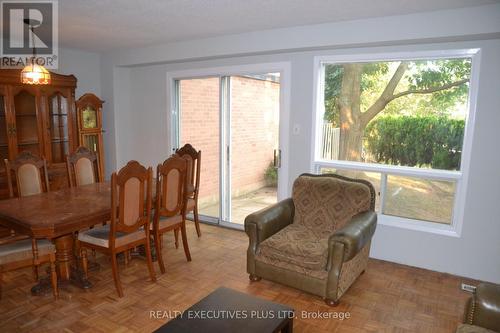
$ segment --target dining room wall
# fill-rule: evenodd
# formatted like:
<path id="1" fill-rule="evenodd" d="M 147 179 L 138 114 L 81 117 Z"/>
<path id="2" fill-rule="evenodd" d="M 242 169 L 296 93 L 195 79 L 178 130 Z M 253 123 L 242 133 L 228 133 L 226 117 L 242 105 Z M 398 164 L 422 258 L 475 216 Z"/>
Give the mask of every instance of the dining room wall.
<path id="1" fill-rule="evenodd" d="M 77 79 L 77 88 L 75 92 L 76 99 L 85 93 L 93 93 L 101 97 L 101 87 L 100 66 L 101 56 L 99 53 L 89 52 L 72 48 L 68 48 L 60 47 L 59 50 L 58 69 L 54 70 L 55 72 L 66 75 L 73 74 Z"/>
<path id="2" fill-rule="evenodd" d="M 313 73 L 314 57 L 318 55 L 352 55 L 364 53 L 378 53 L 481 48 L 478 99 L 476 107 L 476 117 L 463 227 L 460 237 L 453 237 L 387 225 L 379 225 L 372 246 L 371 257 L 493 282 L 500 282 L 500 268 L 496 259 L 500 254 L 499 234 L 500 198 L 500 154 L 495 153 L 500 136 L 496 128 L 500 122 L 500 96 L 497 92 L 500 82 L 500 4 L 472 8 L 338 23 L 229 36 L 104 54 L 101 65 L 101 80 L 103 96 L 107 101 L 105 108 L 106 144 L 108 171 L 123 166 L 129 159 L 136 159 L 145 164 L 155 165 L 169 154 L 170 134 L 167 114 L 169 110 L 166 74 L 171 71 L 276 62 L 289 62 L 291 67 L 290 88 L 290 124 L 301 129 L 289 134 L 290 155 L 282 157 L 289 166 L 288 186 L 301 172 L 310 171 L 313 119 L 312 115 L 314 78 Z"/>

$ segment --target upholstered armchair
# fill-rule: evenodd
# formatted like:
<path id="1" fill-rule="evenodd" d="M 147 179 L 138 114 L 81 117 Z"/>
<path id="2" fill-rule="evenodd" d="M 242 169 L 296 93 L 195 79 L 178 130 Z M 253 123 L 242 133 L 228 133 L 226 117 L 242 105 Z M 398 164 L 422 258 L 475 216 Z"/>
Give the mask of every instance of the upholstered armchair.
<path id="1" fill-rule="evenodd" d="M 323 297 L 326 303 L 331 306 L 337 305 L 340 298 L 366 268 L 368 262 L 371 240 L 376 228 L 377 215 L 374 211 L 375 193 L 373 186 L 368 181 L 349 178 L 331 174 L 325 175 L 302 174 L 294 183 L 292 197 L 248 216 L 245 220 L 245 230 L 249 238 L 249 246 L 247 252 L 247 269 L 251 281 L 257 281 L 262 278 L 280 283 Z"/>
<path id="2" fill-rule="evenodd" d="M 489 283 L 480 283 L 477 287 L 475 293 L 467 302 L 464 317 L 464 323 L 459 326 L 456 332 L 459 333 L 489 333 L 500 332 L 500 285 L 497 285 Z"/>

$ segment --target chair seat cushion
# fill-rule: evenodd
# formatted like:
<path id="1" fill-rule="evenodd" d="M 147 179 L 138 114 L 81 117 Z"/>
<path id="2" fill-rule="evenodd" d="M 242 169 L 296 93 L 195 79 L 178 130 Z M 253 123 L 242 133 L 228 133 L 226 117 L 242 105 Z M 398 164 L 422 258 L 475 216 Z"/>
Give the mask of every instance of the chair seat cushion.
<path id="1" fill-rule="evenodd" d="M 182 222 L 182 217 L 181 215 L 177 215 L 175 216 L 164 218 L 160 218 L 159 225 L 159 230 L 167 229 L 168 228 L 178 224 L 181 222 Z M 153 223 L 150 223 L 150 230 L 153 230 Z"/>
<path id="2" fill-rule="evenodd" d="M 291 224 L 269 238 L 263 241 L 259 246 L 256 259 L 268 259 L 272 261 L 278 261 L 289 264 L 293 271 L 296 266 L 311 270 L 325 270 L 327 261 L 328 249 L 328 239 L 329 235 L 327 233 L 318 235 L 303 225 L 299 224 Z"/>
<path id="3" fill-rule="evenodd" d="M 0 265 L 24 260 L 33 258 L 32 243 L 31 239 L 25 239 L 8 244 L 0 245 Z M 55 252 L 55 246 L 48 240 L 37 240 L 38 256 L 46 255 Z"/>
<path id="4" fill-rule="evenodd" d="M 496 333 L 496 332 L 482 327 L 466 324 L 460 324 L 457 329 L 456 332 L 457 333 Z"/>
<path id="5" fill-rule="evenodd" d="M 78 241 L 108 248 L 109 246 L 109 241 L 110 225 L 109 223 L 106 225 L 97 227 L 78 233 Z M 145 239 L 146 237 L 143 227 L 137 231 L 130 233 L 120 232 L 116 232 L 115 246 L 119 247 L 123 245 L 131 243 L 138 240 Z"/>

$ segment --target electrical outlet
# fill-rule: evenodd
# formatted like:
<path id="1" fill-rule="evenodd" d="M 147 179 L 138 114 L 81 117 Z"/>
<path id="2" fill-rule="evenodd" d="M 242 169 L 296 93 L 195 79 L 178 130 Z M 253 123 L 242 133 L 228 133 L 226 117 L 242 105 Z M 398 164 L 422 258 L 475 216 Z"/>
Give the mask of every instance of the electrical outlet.
<path id="1" fill-rule="evenodd" d="M 472 293 L 474 293 L 476 289 L 476 286 L 464 283 L 461 284 L 461 289 L 464 291 Z"/>

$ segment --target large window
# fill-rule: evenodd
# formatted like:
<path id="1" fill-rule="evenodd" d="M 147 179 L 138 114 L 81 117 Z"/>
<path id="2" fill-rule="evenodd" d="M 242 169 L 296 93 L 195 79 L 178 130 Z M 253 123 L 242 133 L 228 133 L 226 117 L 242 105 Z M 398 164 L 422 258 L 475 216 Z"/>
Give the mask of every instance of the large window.
<path id="1" fill-rule="evenodd" d="M 376 209 L 386 222 L 456 233 L 460 210 L 459 203 L 462 199 L 467 160 L 466 134 L 471 121 L 470 95 L 472 66 L 475 50 L 447 52 L 380 57 L 365 57 L 356 59 L 327 57 L 317 58 L 316 115 L 315 144 L 313 166 L 317 173 L 337 173 L 351 177 L 367 179 L 374 185 L 378 194 Z"/>

